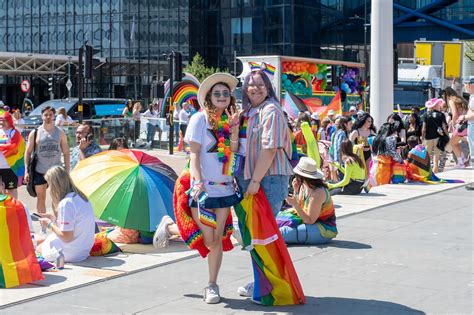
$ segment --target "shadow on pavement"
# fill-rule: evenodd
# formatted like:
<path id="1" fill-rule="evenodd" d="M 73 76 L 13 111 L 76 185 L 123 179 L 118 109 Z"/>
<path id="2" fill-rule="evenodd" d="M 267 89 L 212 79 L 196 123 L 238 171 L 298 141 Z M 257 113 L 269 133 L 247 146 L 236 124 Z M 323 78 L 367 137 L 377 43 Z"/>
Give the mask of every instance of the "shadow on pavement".
<path id="1" fill-rule="evenodd" d="M 67 280 L 67 277 L 56 274 L 54 274 L 50 272 L 44 272 L 43 274 L 45 278 L 44 280 L 38 281 L 32 284 L 31 284 L 24 286 L 17 287 L 18 289 L 29 288 L 36 288 L 39 286 L 41 287 L 53 285 L 61 283 Z"/>
<path id="2" fill-rule="evenodd" d="M 226 309 L 265 312 L 265 313 L 276 312 L 287 312 L 293 314 L 342 314 L 340 315 L 353 314 L 375 315 L 384 314 L 425 314 L 424 312 L 399 304 L 386 301 L 369 300 L 345 298 L 333 297 L 306 297 L 306 305 L 284 306 L 261 306 L 253 303 L 250 299 L 244 300 L 224 298 L 222 300 Z"/>
<path id="3" fill-rule="evenodd" d="M 127 255 L 118 253 L 113 255 L 96 257 L 90 257 L 84 261 L 77 263 L 71 263 L 72 265 L 91 268 L 99 268 L 116 267 L 125 264 L 124 260 L 120 259 L 120 255 Z"/>
<path id="4" fill-rule="evenodd" d="M 333 247 L 336 248 L 357 249 L 368 249 L 372 248 L 372 246 L 368 244 L 351 241 L 339 240 L 333 240 L 326 244 L 313 245 L 305 244 L 287 244 L 287 248 L 294 247 L 306 247 L 310 248 L 312 247 L 325 248 L 329 248 Z"/>
<path id="5" fill-rule="evenodd" d="M 372 246 L 368 244 L 351 241 L 337 240 L 332 240 L 332 241 L 326 244 L 316 245 L 317 247 L 322 248 L 333 247 L 337 248 L 356 249 L 368 249 L 372 248 Z"/>

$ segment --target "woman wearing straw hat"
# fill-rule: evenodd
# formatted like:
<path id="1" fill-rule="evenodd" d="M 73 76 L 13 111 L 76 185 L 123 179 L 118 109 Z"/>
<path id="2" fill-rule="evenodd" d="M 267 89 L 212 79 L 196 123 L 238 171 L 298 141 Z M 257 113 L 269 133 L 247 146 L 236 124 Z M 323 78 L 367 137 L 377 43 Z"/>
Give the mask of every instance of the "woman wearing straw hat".
<path id="1" fill-rule="evenodd" d="M 323 244 L 332 240 L 337 234 L 335 211 L 333 202 L 328 189 L 326 185 L 323 181 L 324 175 L 317 167 L 315 161 L 307 157 L 302 157 L 297 165 L 294 169 L 295 177 L 292 182 L 295 195 L 287 197 L 286 201 L 292 207 L 277 214 L 277 223 L 284 240 L 289 244 Z"/>
<path id="2" fill-rule="evenodd" d="M 217 73 L 208 77 L 202 82 L 198 91 L 198 100 L 203 111 L 192 116 L 188 125 L 184 139 L 190 145 L 190 168 L 191 180 L 190 205 L 193 218 L 203 235 L 205 244 L 210 251 L 208 256 L 209 274 L 209 284 L 204 291 L 204 301 L 210 304 L 220 302 L 219 288 L 216 283 L 223 256 L 222 239 L 226 219 L 229 213 L 230 207 L 240 202 L 241 198 L 234 185 L 233 177 L 223 174 L 223 164 L 229 161 L 231 152 L 236 152 L 238 148 L 238 142 L 230 140 L 238 137 L 239 127 L 239 120 L 234 98 L 231 94 L 238 83 L 237 79 L 227 73 Z"/>

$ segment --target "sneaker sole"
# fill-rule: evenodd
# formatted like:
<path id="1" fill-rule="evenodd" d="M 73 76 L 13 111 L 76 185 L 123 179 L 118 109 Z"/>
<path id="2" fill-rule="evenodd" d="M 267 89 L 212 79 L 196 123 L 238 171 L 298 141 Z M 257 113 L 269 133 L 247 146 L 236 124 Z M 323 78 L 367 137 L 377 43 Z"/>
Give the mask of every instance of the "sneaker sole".
<path id="1" fill-rule="evenodd" d="M 213 299 L 204 299 L 204 302 L 207 304 L 216 304 L 220 302 L 221 300 L 221 298 L 217 298 Z"/>

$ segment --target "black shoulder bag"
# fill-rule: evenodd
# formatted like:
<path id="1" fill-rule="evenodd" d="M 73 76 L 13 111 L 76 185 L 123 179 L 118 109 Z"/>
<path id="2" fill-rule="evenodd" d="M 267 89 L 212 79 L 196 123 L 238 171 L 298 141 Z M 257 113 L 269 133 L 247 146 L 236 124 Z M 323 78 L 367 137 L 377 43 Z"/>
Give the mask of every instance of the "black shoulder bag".
<path id="1" fill-rule="evenodd" d="M 29 181 L 27 184 L 27 191 L 31 197 L 37 197 L 37 194 L 35 190 L 34 180 L 34 174 L 37 162 L 36 145 L 36 141 L 37 137 L 38 129 L 36 129 L 32 132 L 36 133 L 34 135 L 33 142 L 34 140 L 33 152 L 31 156 L 27 167 L 27 171 L 29 175 Z"/>

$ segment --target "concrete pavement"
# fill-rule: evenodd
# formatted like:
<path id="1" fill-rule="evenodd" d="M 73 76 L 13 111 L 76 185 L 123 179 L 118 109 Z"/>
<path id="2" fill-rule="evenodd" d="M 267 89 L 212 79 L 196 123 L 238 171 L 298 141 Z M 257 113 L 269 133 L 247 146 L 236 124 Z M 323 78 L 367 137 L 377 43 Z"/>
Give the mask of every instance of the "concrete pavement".
<path id="1" fill-rule="evenodd" d="M 197 313 L 286 312 L 306 314 L 420 314 L 425 312 L 432 314 L 471 314 L 473 310 L 473 258 L 472 254 L 473 194 L 462 187 L 407 201 L 380 207 L 375 210 L 338 219 L 339 237 L 327 246 L 296 246 L 289 249 L 307 298 L 307 304 L 303 306 L 283 307 L 262 307 L 238 296 L 235 291 L 237 287 L 252 280 L 249 257 L 247 252 L 236 249 L 225 255 L 219 281 L 223 302 L 217 305 L 207 305 L 202 302 L 202 290 L 207 280 L 207 269 L 205 259 L 193 258 L 50 296 L 1 310 L 4 314 L 22 314 L 41 311 L 45 313 L 66 314 L 102 313 L 137 313 L 162 314 Z"/>

